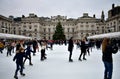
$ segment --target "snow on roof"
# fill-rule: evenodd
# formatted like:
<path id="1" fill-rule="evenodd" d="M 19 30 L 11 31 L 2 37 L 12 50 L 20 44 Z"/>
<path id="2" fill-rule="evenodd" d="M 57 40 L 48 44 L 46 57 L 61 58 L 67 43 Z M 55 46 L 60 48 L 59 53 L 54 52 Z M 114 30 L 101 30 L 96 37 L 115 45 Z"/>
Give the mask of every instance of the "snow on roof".
<path id="1" fill-rule="evenodd" d="M 33 39 L 30 37 L 19 35 L 10 34 L 0 33 L 0 38 L 13 39 Z"/>
<path id="2" fill-rule="evenodd" d="M 106 37 L 111 38 L 120 38 L 120 32 L 115 32 L 111 33 L 102 34 L 90 36 L 89 35 L 88 39 L 98 39 Z"/>

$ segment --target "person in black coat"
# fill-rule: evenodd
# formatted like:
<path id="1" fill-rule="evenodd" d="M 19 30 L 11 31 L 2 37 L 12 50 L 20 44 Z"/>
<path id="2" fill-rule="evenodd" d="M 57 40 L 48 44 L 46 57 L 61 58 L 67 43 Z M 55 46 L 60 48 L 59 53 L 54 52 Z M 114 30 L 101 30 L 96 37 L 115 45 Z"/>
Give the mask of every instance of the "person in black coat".
<path id="1" fill-rule="evenodd" d="M 29 56 L 29 65 L 33 65 L 31 61 L 31 52 L 33 52 L 31 48 L 31 44 L 28 44 L 26 50 L 25 48 L 26 52 L 25 53 L 28 58 Z M 23 63 L 24 65 L 25 63 L 25 62 L 27 58 L 26 57 Z"/>
<path id="2" fill-rule="evenodd" d="M 37 44 L 37 40 L 33 40 L 33 52 L 34 50 L 33 55 L 35 56 Z"/>
<path id="3" fill-rule="evenodd" d="M 87 40 L 83 39 L 81 42 L 80 49 L 81 47 L 81 53 L 78 60 L 82 61 L 81 58 L 82 54 L 83 56 L 83 60 L 86 60 L 85 56 L 86 54 L 86 46 L 85 41 Z"/>
<path id="4" fill-rule="evenodd" d="M 11 56 L 12 47 L 10 43 L 7 45 L 7 56 L 10 55 Z"/>
<path id="5" fill-rule="evenodd" d="M 114 54 L 113 49 L 113 47 L 111 46 L 113 46 L 109 38 L 104 38 L 102 44 L 102 60 L 104 64 L 105 69 L 104 74 L 104 79 L 112 79 L 113 65 L 113 61 L 112 54 Z"/>
<path id="6" fill-rule="evenodd" d="M 21 46 L 18 52 L 17 52 L 13 59 L 14 62 L 16 59 L 16 69 L 14 77 L 15 79 L 19 79 L 18 78 L 17 74 L 19 70 L 20 68 L 20 73 L 22 76 L 26 76 L 25 75 L 23 72 L 23 57 L 27 57 L 26 56 L 24 52 L 24 50 Z"/>
<path id="7" fill-rule="evenodd" d="M 69 57 L 69 62 L 73 62 L 72 57 L 71 59 L 72 55 L 73 48 L 74 46 L 73 41 L 73 37 L 71 37 L 68 43 L 68 51 L 70 52 Z"/>

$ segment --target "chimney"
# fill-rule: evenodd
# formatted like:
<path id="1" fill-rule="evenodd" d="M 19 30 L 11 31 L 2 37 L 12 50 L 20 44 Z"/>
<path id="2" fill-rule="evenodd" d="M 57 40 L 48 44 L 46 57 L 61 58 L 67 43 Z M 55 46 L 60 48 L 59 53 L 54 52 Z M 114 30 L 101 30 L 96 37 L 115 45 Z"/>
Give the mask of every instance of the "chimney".
<path id="1" fill-rule="evenodd" d="M 94 13 L 93 18 L 96 18 L 95 14 Z"/>
<path id="2" fill-rule="evenodd" d="M 112 10 L 114 8 L 115 4 L 112 4 Z"/>

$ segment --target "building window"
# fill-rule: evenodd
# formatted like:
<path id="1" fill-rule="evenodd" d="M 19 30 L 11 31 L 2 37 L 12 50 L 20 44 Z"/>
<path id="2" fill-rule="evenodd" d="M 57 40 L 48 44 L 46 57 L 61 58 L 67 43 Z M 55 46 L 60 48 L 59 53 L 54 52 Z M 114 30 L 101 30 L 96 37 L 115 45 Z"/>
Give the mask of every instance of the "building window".
<path id="1" fill-rule="evenodd" d="M 55 31 L 55 28 L 52 29 Z"/>
<path id="2" fill-rule="evenodd" d="M 30 38 L 32 35 L 33 34 L 29 34 Z"/>
<path id="3" fill-rule="evenodd" d="M 69 36 L 68 37 L 69 39 Z"/>
<path id="4" fill-rule="evenodd" d="M 6 29 L 5 33 L 9 32 L 7 31 Z"/>
<path id="5" fill-rule="evenodd" d="M 37 29 L 34 29 L 35 32 L 37 32 Z"/>
<path id="6" fill-rule="evenodd" d="M 94 28 L 94 25 L 91 25 L 92 28 Z"/>
<path id="7" fill-rule="evenodd" d="M 74 28 L 72 28 L 72 32 L 74 32 Z"/>
<path id="8" fill-rule="evenodd" d="M 14 34 L 16 34 L 16 31 L 14 31 Z"/>
<path id="9" fill-rule="evenodd" d="M 4 25 L 4 22 L 2 22 L 2 25 Z"/>
<path id="10" fill-rule="evenodd" d="M 37 25 L 34 25 L 35 28 L 37 28 Z"/>
<path id="11" fill-rule="evenodd" d="M 2 29 L 2 33 L 4 33 L 4 29 Z"/>
<path id="12" fill-rule="evenodd" d="M 7 27 L 7 23 L 5 23 L 6 28 Z"/>
<path id="13" fill-rule="evenodd" d="M 44 32 L 46 32 L 46 29 L 44 27 Z"/>
<path id="14" fill-rule="evenodd" d="M 89 27 L 89 25 L 86 25 L 87 30 Z"/>
<path id="15" fill-rule="evenodd" d="M 29 26 L 29 30 L 30 29 L 33 27 Z"/>
<path id="16" fill-rule="evenodd" d="M 83 24 L 83 22 L 80 23 Z"/>
<path id="17" fill-rule="evenodd" d="M 97 27 L 97 30 L 99 30 L 99 27 Z"/>
<path id="18" fill-rule="evenodd" d="M 83 25 L 79 26 L 82 28 L 83 28 Z"/>
<path id="19" fill-rule="evenodd" d="M 23 27 L 24 28 L 26 28 L 25 24 Z"/>
<path id="20" fill-rule="evenodd" d="M 49 33 L 51 30 L 49 27 L 48 29 Z"/>
<path id="21" fill-rule="evenodd" d="M 112 21 L 110 25 L 112 26 Z"/>
<path id="22" fill-rule="evenodd" d="M 49 38 L 50 40 L 50 35 Z"/>
<path id="23" fill-rule="evenodd" d="M 66 29 L 68 30 L 69 33 L 70 28 Z"/>
<path id="24" fill-rule="evenodd" d="M 116 22 L 113 23 L 116 24 Z"/>
<path id="25" fill-rule="evenodd" d="M 120 30 L 120 25 L 119 27 L 119 32 Z"/>

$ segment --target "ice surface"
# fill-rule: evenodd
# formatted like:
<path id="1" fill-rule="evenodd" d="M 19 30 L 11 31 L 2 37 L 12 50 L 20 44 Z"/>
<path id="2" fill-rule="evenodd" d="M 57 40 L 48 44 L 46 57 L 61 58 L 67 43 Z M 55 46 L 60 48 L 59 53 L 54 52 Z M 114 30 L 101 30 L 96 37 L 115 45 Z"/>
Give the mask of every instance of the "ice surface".
<path id="1" fill-rule="evenodd" d="M 67 50 L 67 46 L 63 45 L 59 46 L 60 45 L 54 45 L 53 48 L 53 50 L 48 49 L 47 51 L 46 49 L 47 58 L 48 59 L 44 61 L 40 61 L 40 52 L 37 52 L 36 56 L 33 56 L 32 54 L 32 60 L 33 66 L 30 66 L 28 60 L 26 61 L 25 66 L 24 73 L 27 75 L 24 77 L 19 74 L 18 73 L 18 78 L 21 79 L 103 79 L 104 71 L 104 66 L 102 60 L 101 56 L 102 58 L 101 50 L 96 50 L 98 49 L 93 48 L 93 50 L 90 55 L 90 56 L 86 55 L 87 60 L 82 61 L 78 61 L 78 58 L 80 54 L 80 49 L 76 49 L 76 45 L 75 47 L 74 45 L 73 56 L 72 55 L 73 62 L 68 62 L 69 52 Z M 14 54 L 11 55 L 13 56 L 6 56 L 6 49 L 5 49 L 3 54 L 0 54 L 0 79 L 15 79 L 13 78 L 16 67 L 16 66 L 15 62 L 12 61 L 13 59 Z M 120 79 L 120 50 L 117 54 L 113 55 L 113 79 Z"/>

